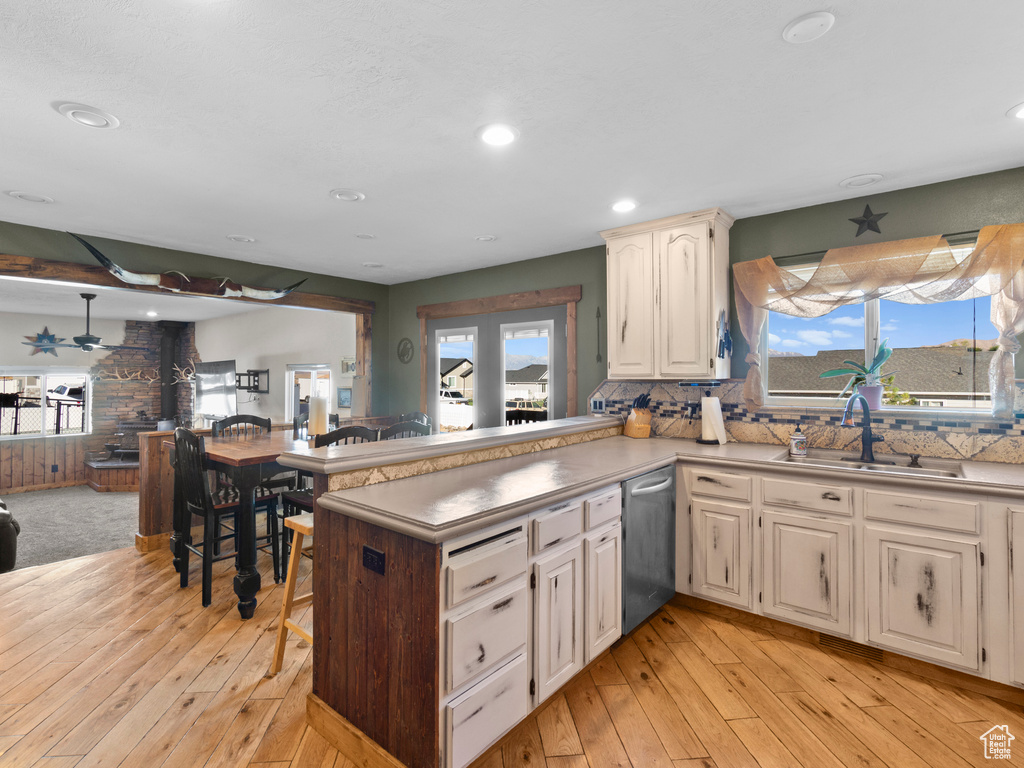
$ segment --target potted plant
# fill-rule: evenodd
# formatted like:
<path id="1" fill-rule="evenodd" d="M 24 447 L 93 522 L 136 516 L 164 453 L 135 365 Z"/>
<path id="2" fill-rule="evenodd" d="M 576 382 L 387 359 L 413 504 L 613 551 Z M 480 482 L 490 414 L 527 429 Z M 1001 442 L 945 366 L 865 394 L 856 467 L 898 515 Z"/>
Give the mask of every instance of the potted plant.
<path id="1" fill-rule="evenodd" d="M 842 390 L 842 394 L 853 387 L 855 392 L 864 395 L 870 409 L 877 409 L 881 407 L 882 393 L 884 388 L 881 381 L 880 369 L 892 355 L 892 350 L 884 339 L 881 343 L 871 363 L 867 366 L 850 360 L 843 361 L 848 367 L 833 369 L 820 373 L 819 378 L 824 378 L 840 376 L 847 376 L 851 377 Z"/>

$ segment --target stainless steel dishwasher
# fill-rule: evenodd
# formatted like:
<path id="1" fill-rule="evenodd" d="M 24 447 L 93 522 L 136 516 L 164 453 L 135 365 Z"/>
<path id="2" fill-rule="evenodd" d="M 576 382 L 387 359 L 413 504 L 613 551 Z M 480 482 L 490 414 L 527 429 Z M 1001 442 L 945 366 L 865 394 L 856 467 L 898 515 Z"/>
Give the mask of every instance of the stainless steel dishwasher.
<path id="1" fill-rule="evenodd" d="M 627 634 L 644 621 L 675 594 L 675 469 L 673 465 L 629 479 L 624 484 L 622 522 L 623 558 L 622 567 L 623 635 Z"/>

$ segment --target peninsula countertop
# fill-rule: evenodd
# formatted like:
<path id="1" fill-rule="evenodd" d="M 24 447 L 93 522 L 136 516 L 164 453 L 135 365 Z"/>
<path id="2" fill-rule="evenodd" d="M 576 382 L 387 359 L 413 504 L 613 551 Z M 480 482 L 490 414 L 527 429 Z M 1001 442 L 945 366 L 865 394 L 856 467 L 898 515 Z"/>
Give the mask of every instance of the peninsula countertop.
<path id="1" fill-rule="evenodd" d="M 964 478 L 942 478 L 884 474 L 788 463 L 779 460 L 786 450 L 783 446 L 732 442 L 722 445 L 701 445 L 692 440 L 672 438 L 633 439 L 625 437 L 612 437 L 574 445 L 325 494 L 318 502 L 322 507 L 430 542 L 440 542 L 600 488 L 679 461 L 698 467 L 716 467 L 738 471 L 772 471 L 800 479 L 825 479 L 874 485 L 879 484 L 930 493 L 966 491 L 990 495 L 1002 495 L 1024 500 L 1024 466 L 998 463 L 962 462 Z"/>

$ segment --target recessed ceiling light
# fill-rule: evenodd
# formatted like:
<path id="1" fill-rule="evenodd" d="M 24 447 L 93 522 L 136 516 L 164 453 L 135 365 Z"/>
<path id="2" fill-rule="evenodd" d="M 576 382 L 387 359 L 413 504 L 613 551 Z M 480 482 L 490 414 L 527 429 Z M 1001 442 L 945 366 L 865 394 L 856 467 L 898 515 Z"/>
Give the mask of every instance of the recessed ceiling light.
<path id="1" fill-rule="evenodd" d="M 491 124 L 479 129 L 479 137 L 485 143 L 494 146 L 504 146 L 513 142 L 518 138 L 519 134 L 518 130 L 510 126 L 502 124 Z"/>
<path id="2" fill-rule="evenodd" d="M 382 268 L 383 264 L 375 262 L 365 262 L 361 265 L 366 268 L 377 269 Z"/>
<path id="3" fill-rule="evenodd" d="M 114 116 L 102 110 L 87 105 L 75 103 L 60 103 L 55 105 L 58 112 L 77 124 L 92 128 L 113 129 L 119 126 L 119 120 Z"/>
<path id="4" fill-rule="evenodd" d="M 351 189 L 338 188 L 330 191 L 329 195 L 331 197 L 344 202 L 359 202 L 365 200 L 365 194 Z"/>
<path id="5" fill-rule="evenodd" d="M 8 195 L 22 201 L 36 203 L 54 203 L 53 199 L 49 197 L 39 195 L 35 195 L 30 193 L 18 190 L 12 190 L 5 193 Z"/>
<path id="6" fill-rule="evenodd" d="M 357 233 L 355 236 L 360 239 L 364 239 L 368 240 L 376 238 L 376 235 L 367 233 Z"/>
<path id="7" fill-rule="evenodd" d="M 482 242 L 491 242 L 496 240 L 496 236 L 492 235 L 481 235 L 475 237 L 475 240 Z"/>
<path id="8" fill-rule="evenodd" d="M 253 243 L 257 241 L 255 239 L 247 236 L 237 235 L 227 235 L 227 239 L 233 242 L 240 243 Z"/>
<path id="9" fill-rule="evenodd" d="M 1007 111 L 1006 115 L 1011 118 L 1024 119 L 1024 102 L 1013 107 Z"/>
<path id="10" fill-rule="evenodd" d="M 881 174 L 875 173 L 870 173 L 866 174 L 862 174 L 849 177 L 839 182 L 839 186 L 846 188 L 855 189 L 872 185 L 880 181 L 885 177 Z"/>
<path id="11" fill-rule="evenodd" d="M 813 41 L 823 36 L 831 29 L 835 22 L 835 15 L 825 11 L 819 11 L 802 16 L 790 22 L 785 28 L 782 34 L 783 39 L 789 43 L 798 44 Z"/>
<path id="12" fill-rule="evenodd" d="M 612 205 L 612 209 L 616 212 L 623 213 L 631 211 L 637 207 L 637 203 L 632 200 L 620 200 Z"/>
<path id="13" fill-rule="evenodd" d="M 158 315 L 157 311 L 150 310 L 146 312 L 146 316 L 149 317 L 157 317 Z"/>

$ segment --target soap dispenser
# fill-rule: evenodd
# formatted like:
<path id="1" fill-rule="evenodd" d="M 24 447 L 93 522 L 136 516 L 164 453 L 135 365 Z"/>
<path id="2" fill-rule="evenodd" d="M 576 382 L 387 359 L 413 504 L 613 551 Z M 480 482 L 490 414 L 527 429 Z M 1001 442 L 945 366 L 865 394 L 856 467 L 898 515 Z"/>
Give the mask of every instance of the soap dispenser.
<path id="1" fill-rule="evenodd" d="M 790 457 L 807 457 L 807 441 L 806 436 L 801 432 L 799 424 L 790 437 L 789 450 Z"/>

